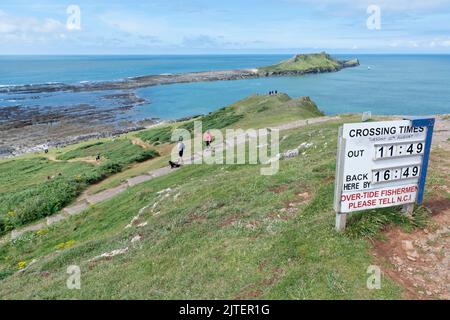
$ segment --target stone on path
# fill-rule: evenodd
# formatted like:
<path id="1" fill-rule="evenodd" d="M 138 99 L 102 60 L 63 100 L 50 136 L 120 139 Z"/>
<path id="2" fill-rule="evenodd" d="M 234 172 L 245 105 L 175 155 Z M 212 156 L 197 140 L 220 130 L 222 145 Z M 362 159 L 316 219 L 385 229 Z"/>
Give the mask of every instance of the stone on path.
<path id="1" fill-rule="evenodd" d="M 117 187 L 105 190 L 94 195 L 91 195 L 86 197 L 86 201 L 90 204 L 95 204 L 112 198 L 126 190 L 128 186 L 126 184 L 122 184 L 118 186 Z"/>
<path id="2" fill-rule="evenodd" d="M 12 230 L 11 233 L 11 238 L 12 240 L 20 236 L 26 232 L 33 231 L 37 231 L 44 228 L 46 226 L 45 223 L 38 223 L 40 224 L 31 225 L 23 228 L 19 230 Z"/>
<path id="3" fill-rule="evenodd" d="M 84 201 L 83 202 L 75 203 L 74 205 L 67 207 L 63 209 L 67 214 L 72 215 L 79 213 L 88 208 L 88 204 Z"/>
<path id="4" fill-rule="evenodd" d="M 136 185 L 150 180 L 154 178 L 153 176 L 149 175 L 141 175 L 139 176 L 138 176 L 131 178 L 127 180 L 128 186 L 131 187 Z"/>
<path id="5" fill-rule="evenodd" d="M 170 172 L 175 170 L 177 169 L 172 169 L 168 166 L 169 167 L 163 167 L 153 171 L 149 172 L 153 178 L 154 178 L 170 173 Z"/>
<path id="6" fill-rule="evenodd" d="M 412 243 L 412 241 L 408 240 L 403 240 L 402 242 L 402 246 L 404 250 L 409 251 L 414 249 L 414 247 Z"/>
<path id="7" fill-rule="evenodd" d="M 104 258 L 108 258 L 123 254 L 125 254 L 129 249 L 130 248 L 126 247 L 125 248 L 113 250 L 114 251 L 104 253 L 89 260 L 87 261 L 89 262 Z"/>
<path id="8" fill-rule="evenodd" d="M 68 215 L 68 213 L 64 211 L 66 209 L 64 209 L 62 213 L 50 216 L 46 218 L 46 223 L 47 225 L 51 225 L 55 223 L 65 219 Z"/>
<path id="9" fill-rule="evenodd" d="M 131 243 L 133 243 L 141 240 L 141 236 L 139 235 L 137 235 L 131 239 Z"/>

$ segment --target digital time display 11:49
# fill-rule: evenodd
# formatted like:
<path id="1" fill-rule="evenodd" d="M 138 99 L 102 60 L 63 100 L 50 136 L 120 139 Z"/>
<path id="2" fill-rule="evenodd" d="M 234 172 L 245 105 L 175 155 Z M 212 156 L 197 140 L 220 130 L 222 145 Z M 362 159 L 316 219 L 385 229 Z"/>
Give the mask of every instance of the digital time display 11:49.
<path id="1" fill-rule="evenodd" d="M 423 154 L 424 150 L 424 142 L 413 142 L 415 143 L 399 144 L 392 144 L 376 145 L 376 159 L 377 159 L 406 156 L 413 155 L 418 155 Z"/>

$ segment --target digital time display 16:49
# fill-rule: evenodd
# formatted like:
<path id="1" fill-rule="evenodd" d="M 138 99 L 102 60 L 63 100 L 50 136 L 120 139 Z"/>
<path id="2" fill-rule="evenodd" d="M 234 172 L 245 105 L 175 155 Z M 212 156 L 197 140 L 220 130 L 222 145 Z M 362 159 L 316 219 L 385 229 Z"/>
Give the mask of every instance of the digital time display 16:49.
<path id="1" fill-rule="evenodd" d="M 415 143 L 399 144 L 389 144 L 379 145 L 375 146 L 376 150 L 376 159 L 377 159 L 406 156 L 413 155 L 418 155 L 423 154 L 424 150 L 424 142 L 413 142 Z"/>
<path id="2" fill-rule="evenodd" d="M 416 178 L 420 175 L 420 165 L 414 165 L 412 166 L 401 167 L 395 168 L 387 168 L 375 170 L 373 171 L 372 182 L 376 183 L 379 182 L 383 182 L 397 180 Z"/>

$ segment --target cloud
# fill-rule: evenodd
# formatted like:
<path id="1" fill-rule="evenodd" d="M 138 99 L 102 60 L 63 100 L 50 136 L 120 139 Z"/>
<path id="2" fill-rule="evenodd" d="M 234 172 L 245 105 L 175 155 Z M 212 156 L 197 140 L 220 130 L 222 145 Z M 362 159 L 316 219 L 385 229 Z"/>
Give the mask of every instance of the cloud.
<path id="1" fill-rule="evenodd" d="M 398 39 L 392 42 L 388 43 L 388 46 L 392 48 L 410 48 L 414 49 L 421 48 L 425 48 L 427 47 L 435 49 L 442 49 L 448 47 L 450 47 L 450 39 L 444 38 L 438 38 L 432 39 L 424 38 L 419 40 L 415 39 L 414 40 L 402 39 Z"/>
<path id="2" fill-rule="evenodd" d="M 158 37 L 149 35 L 142 35 L 138 36 L 139 39 L 145 41 L 146 43 L 150 43 L 154 44 L 158 43 L 162 43 L 162 42 Z"/>
<path id="3" fill-rule="evenodd" d="M 264 48 L 270 46 L 270 44 L 264 41 L 258 40 L 228 40 L 228 38 L 224 36 L 220 35 L 215 36 L 211 35 L 199 34 L 201 35 L 194 35 L 184 36 L 182 40 L 178 46 L 185 48 L 194 49 L 227 49 L 257 49 Z"/>
<path id="4" fill-rule="evenodd" d="M 389 46 L 393 48 L 395 48 L 399 46 L 398 42 L 394 41 L 394 42 L 389 43 Z"/>
<path id="5" fill-rule="evenodd" d="M 16 43 L 20 45 L 28 44 L 29 45 L 46 42 L 50 40 L 57 40 L 57 41 L 66 39 L 66 32 L 67 30 L 65 25 L 59 21 L 50 18 L 40 19 L 33 17 L 21 17 L 12 15 L 0 10 L 0 42 L 7 42 L 11 44 Z"/>
<path id="6" fill-rule="evenodd" d="M 65 25 L 58 21 L 54 19 L 47 18 L 43 19 L 39 19 L 32 17 L 21 17 L 10 15 L 3 11 L 0 11 L 0 33 L 5 34 L 11 34 L 22 35 L 26 34 L 53 33 L 65 31 Z"/>
<path id="7" fill-rule="evenodd" d="M 450 0 L 281 0 L 285 2 L 305 4 L 313 5 L 317 8 L 325 9 L 329 7 L 344 6 L 348 9 L 360 10 L 366 8 L 370 5 L 378 5 L 383 10 L 393 11 L 416 10 L 423 10 L 436 9 L 450 4 Z"/>
<path id="8" fill-rule="evenodd" d="M 167 22 L 164 18 L 158 17 L 152 17 L 144 16 L 137 14 L 131 15 L 120 12 L 109 11 L 104 13 L 99 16 L 101 22 L 103 22 L 106 26 L 111 27 L 124 32 L 136 35 L 145 36 L 155 36 L 167 32 L 169 27 Z"/>
<path id="9" fill-rule="evenodd" d="M 446 47 L 450 47 L 450 39 L 445 39 L 447 40 L 441 40 L 437 41 L 437 43 L 439 46 Z"/>
<path id="10" fill-rule="evenodd" d="M 223 46 L 225 43 L 218 38 L 206 35 L 199 35 L 197 36 L 187 36 L 183 37 L 183 39 L 181 43 L 181 46 L 185 47 L 196 48 L 215 48 Z"/>

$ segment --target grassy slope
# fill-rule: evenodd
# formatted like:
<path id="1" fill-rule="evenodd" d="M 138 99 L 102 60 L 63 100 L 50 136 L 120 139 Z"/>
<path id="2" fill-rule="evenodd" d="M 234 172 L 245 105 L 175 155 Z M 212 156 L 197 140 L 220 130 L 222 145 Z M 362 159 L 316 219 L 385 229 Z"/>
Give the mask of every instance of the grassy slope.
<path id="1" fill-rule="evenodd" d="M 275 96 L 262 95 L 264 96 L 253 95 L 229 106 L 230 109 L 234 110 L 236 114 L 245 116 L 241 120 L 228 126 L 231 128 L 261 128 L 297 120 L 322 116 L 323 114 L 313 102 L 307 98 L 292 99 L 287 94 L 279 94 Z"/>
<path id="2" fill-rule="evenodd" d="M 315 117 L 323 115 L 315 104 L 308 98 L 291 99 L 287 94 L 279 94 L 274 96 L 264 95 L 252 95 L 217 111 L 212 112 L 205 116 L 194 119 L 202 122 L 203 130 L 210 128 L 222 129 L 229 128 L 240 128 L 244 129 L 255 128 L 262 128 L 302 119 Z M 193 128 L 192 120 L 175 123 L 141 131 L 137 133 L 133 134 L 145 141 L 151 143 L 155 143 L 157 149 L 162 156 L 152 161 L 136 165 L 131 169 L 111 177 L 89 189 L 88 193 L 95 193 L 104 189 L 114 187 L 131 177 L 146 173 L 159 167 L 166 165 L 169 158 L 170 151 L 172 147 L 166 142 L 170 142 L 171 134 L 173 129 L 178 127 Z M 232 118 L 235 122 L 231 121 Z"/>
<path id="3" fill-rule="evenodd" d="M 316 147 L 308 150 L 303 156 L 281 162 L 280 172 L 273 176 L 260 176 L 258 166 L 242 165 L 187 166 L 169 175 L 136 186 L 115 198 L 92 208 L 51 228 L 43 236 L 31 233 L 15 243 L 3 244 L 0 248 L 0 268 L 5 279 L 0 282 L 0 298 L 271 298 L 288 299 L 321 298 L 399 298 L 401 290 L 388 279 L 383 277 L 381 290 L 366 289 L 367 267 L 374 262 L 369 250 L 370 244 L 364 237 L 371 229 L 366 226 L 380 224 L 368 223 L 374 217 L 387 217 L 385 223 L 394 212 L 399 217 L 397 209 L 377 210 L 351 222 L 346 235 L 333 232 L 334 214 L 332 207 L 335 147 L 338 123 L 311 126 L 283 133 L 282 151 L 294 147 L 304 141 L 313 141 Z M 123 229 L 141 208 L 158 200 L 156 192 L 168 187 L 177 189 L 155 208 L 156 215 L 146 210 L 143 217 L 149 224 L 142 228 Z M 82 290 L 67 290 L 65 285 L 67 277 L 66 269 L 69 264 L 80 265 L 82 272 Z M 93 263 L 85 261 L 99 254 L 129 245 L 130 251 L 124 255 Z M 23 274 L 9 275 L 19 261 L 40 260 Z M 73 239 L 75 246 L 58 252 L 54 247 Z M 143 240 L 136 246 L 130 245 L 130 239 L 139 233 Z M 307 201 L 297 195 L 306 192 L 312 197 Z M 397 223 L 409 225 L 405 219 L 395 218 Z M 291 211 L 282 210 L 289 207 L 293 203 Z"/>
<path id="4" fill-rule="evenodd" d="M 337 70 L 340 66 L 339 62 L 334 59 L 329 55 L 325 53 L 318 53 L 316 54 L 300 54 L 293 57 L 287 60 L 278 63 L 274 65 L 263 67 L 258 68 L 259 72 L 269 73 L 286 72 L 310 72 L 316 70 Z"/>
<path id="5" fill-rule="evenodd" d="M 134 162 L 154 158 L 158 154 L 153 150 L 143 150 L 140 146 L 134 145 L 127 139 L 118 139 L 114 141 L 98 141 L 94 143 L 85 143 L 67 148 L 51 155 L 59 160 L 52 161 L 40 155 L 27 155 L 23 157 L 0 162 L 0 235 L 12 228 L 16 228 L 57 212 L 74 199 L 88 186 L 101 180 Z M 98 165 L 77 161 L 67 161 L 79 158 L 94 158 L 98 152 L 102 155 L 102 162 Z"/>
<path id="6" fill-rule="evenodd" d="M 34 187 L 42 182 L 46 181 L 48 176 L 54 176 L 60 173 L 64 175 L 75 176 L 81 171 L 92 169 L 93 165 L 82 162 L 53 162 L 43 157 L 36 157 L 29 159 L 24 159 L 20 161 L 11 160 L 0 163 L 0 193 L 14 193 L 30 187 Z"/>
<path id="7" fill-rule="evenodd" d="M 193 121 L 202 121 L 202 130 L 213 129 L 236 128 L 246 129 L 251 128 L 262 128 L 302 119 L 315 117 L 323 115 L 316 105 L 308 97 L 293 99 L 286 94 L 281 93 L 277 95 L 253 95 L 218 110 L 191 120 L 150 129 L 139 132 L 137 136 L 150 143 L 163 143 L 170 142 L 171 133 L 174 128 L 180 128 L 193 129 Z"/>
<path id="8" fill-rule="evenodd" d="M 192 120 L 173 124 L 155 129 L 145 130 L 124 138 L 109 140 L 104 139 L 86 142 L 56 151 L 52 150 L 50 155 L 61 162 L 49 161 L 45 159 L 30 155 L 7 162 L 1 161 L 0 165 L 2 172 L 0 179 L 6 189 L 0 193 L 0 233 L 16 228 L 57 212 L 71 201 L 90 185 L 94 184 L 89 193 L 95 192 L 118 185 L 129 178 L 163 166 L 167 164 L 170 148 L 164 144 L 156 148 L 162 151 L 162 157 L 143 163 L 116 175 L 111 175 L 132 163 L 154 158 L 157 154 L 152 150 L 144 150 L 139 146 L 132 144 L 130 140 L 135 136 L 151 142 L 165 142 L 170 141 L 171 132 L 175 126 L 189 128 L 193 126 Z M 202 121 L 204 130 L 215 128 L 237 127 L 242 128 L 259 128 L 280 123 L 322 115 L 313 102 L 307 99 L 292 99 L 283 93 L 276 96 L 251 96 L 231 105 L 196 119 Z M 94 159 L 99 153 L 103 163 L 98 167 L 91 164 L 67 162 L 79 159 Z M 47 176 L 56 176 L 59 172 L 63 175 L 51 181 L 47 181 Z M 98 183 L 107 176 L 111 178 Z M 8 211 L 15 216 L 7 216 Z"/>
<path id="9" fill-rule="evenodd" d="M 143 150 L 143 148 L 137 145 L 132 144 L 131 140 L 125 139 L 120 139 L 116 140 L 108 141 L 105 142 L 101 141 L 81 146 L 80 147 L 64 153 L 58 156 L 58 159 L 63 160 L 69 160 L 79 158 L 90 157 L 94 158 L 98 155 L 111 161 L 122 164 L 130 164 L 128 163 L 143 161 L 147 159 L 156 157 L 157 153 L 153 150 Z"/>

